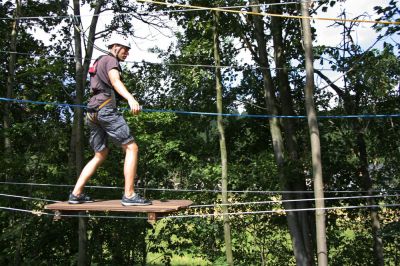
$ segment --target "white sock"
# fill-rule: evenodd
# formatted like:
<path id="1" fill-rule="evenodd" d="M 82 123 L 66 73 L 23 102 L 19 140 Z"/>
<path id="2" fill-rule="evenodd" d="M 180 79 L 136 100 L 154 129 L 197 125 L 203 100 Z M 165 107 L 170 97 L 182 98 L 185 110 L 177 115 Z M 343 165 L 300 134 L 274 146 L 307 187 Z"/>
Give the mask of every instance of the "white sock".
<path id="1" fill-rule="evenodd" d="M 133 194 L 130 196 L 125 196 L 130 199 L 131 198 L 135 196 L 136 194 L 134 191 Z"/>

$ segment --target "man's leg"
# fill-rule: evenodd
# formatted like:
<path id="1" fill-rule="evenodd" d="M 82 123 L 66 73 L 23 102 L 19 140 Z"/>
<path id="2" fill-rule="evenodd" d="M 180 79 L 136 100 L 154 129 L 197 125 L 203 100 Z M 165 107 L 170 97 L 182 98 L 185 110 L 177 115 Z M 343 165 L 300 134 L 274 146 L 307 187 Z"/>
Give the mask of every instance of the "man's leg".
<path id="1" fill-rule="evenodd" d="M 133 195 L 134 191 L 134 180 L 136 176 L 137 169 L 138 163 L 138 145 L 134 142 L 130 142 L 130 143 L 123 145 L 122 146 L 125 152 L 124 171 L 125 183 L 125 187 L 124 192 L 126 197 L 130 197 Z"/>
<path id="2" fill-rule="evenodd" d="M 124 169 L 125 183 L 124 195 L 121 202 L 123 206 L 146 205 L 152 205 L 151 201 L 145 199 L 136 194 L 134 190 L 134 180 L 136 176 L 137 169 L 138 163 L 138 147 L 135 142 L 131 142 L 127 144 L 122 146 L 126 154 L 125 155 Z"/>
<path id="3" fill-rule="evenodd" d="M 98 168 L 104 161 L 107 157 L 109 150 L 110 149 L 106 148 L 99 152 L 95 152 L 95 154 L 93 158 L 86 164 L 81 173 L 78 179 L 72 194 L 76 196 L 80 195 L 83 191 L 84 187 L 87 182 L 96 171 Z"/>

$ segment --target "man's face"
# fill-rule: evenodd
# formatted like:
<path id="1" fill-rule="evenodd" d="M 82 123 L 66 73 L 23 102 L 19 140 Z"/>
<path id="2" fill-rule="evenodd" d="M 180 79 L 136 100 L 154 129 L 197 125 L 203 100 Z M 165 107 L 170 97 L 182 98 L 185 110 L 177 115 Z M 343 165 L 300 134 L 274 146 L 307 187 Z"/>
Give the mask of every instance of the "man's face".
<path id="1" fill-rule="evenodd" d="M 118 59 L 120 61 L 124 62 L 129 54 L 129 52 L 130 48 L 123 46 L 115 45 L 114 47 L 115 55 Z"/>

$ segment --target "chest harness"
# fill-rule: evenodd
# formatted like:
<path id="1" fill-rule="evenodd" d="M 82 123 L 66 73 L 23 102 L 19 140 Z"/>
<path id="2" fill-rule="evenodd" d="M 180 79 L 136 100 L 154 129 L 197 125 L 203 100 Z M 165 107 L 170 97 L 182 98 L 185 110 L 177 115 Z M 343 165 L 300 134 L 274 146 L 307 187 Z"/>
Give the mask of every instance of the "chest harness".
<path id="1" fill-rule="evenodd" d="M 98 124 L 98 112 L 110 102 L 111 102 L 112 98 L 111 96 L 110 98 L 106 99 L 102 104 L 95 108 L 92 108 L 88 109 L 88 111 L 86 115 L 87 119 L 93 123 Z M 92 79 L 96 74 L 97 70 L 97 66 L 98 62 L 104 55 L 98 57 L 93 64 L 89 69 L 89 73 Z M 101 83 L 102 83 L 107 86 L 109 86 L 105 83 L 100 79 L 99 79 Z"/>

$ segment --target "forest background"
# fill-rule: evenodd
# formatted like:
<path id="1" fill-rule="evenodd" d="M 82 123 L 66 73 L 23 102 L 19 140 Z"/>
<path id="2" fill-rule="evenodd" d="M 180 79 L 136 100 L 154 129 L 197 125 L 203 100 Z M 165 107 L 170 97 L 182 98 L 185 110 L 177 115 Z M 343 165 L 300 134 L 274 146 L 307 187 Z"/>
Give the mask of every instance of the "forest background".
<path id="1" fill-rule="evenodd" d="M 144 3 L 140 1 L 17 1 L 2 1 L 0 6 L 1 108 L 2 112 L 0 170 L 1 191 L 0 204 L 0 264 L 5 265 L 45 264 L 122 265 L 178 264 L 176 257 L 190 258 L 184 264 L 235 265 L 321 265 L 329 261 L 329 265 L 400 265 L 400 233 L 398 204 L 400 144 L 399 139 L 399 1 L 391 0 L 374 8 L 374 18 L 389 23 L 371 23 L 371 18 L 361 10 L 358 14 L 341 13 L 329 21 L 329 28 L 340 33 L 337 43 L 319 45 L 315 27 L 331 8 L 356 0 L 299 2 L 263 1 L 173 1 L 184 6 Z M 87 143 L 87 130 L 83 125 L 84 104 L 89 96 L 87 70 L 114 31 L 139 44 L 144 27 L 173 39 L 164 50 L 159 42 L 151 46 L 151 52 L 157 56 L 156 62 L 137 61 L 135 51 L 124 65 L 124 79 L 128 87 L 145 109 L 139 116 L 125 115 L 140 147 L 139 192 L 150 199 L 191 199 L 196 205 L 178 216 L 162 220 L 153 227 L 140 215 L 68 218 L 55 223 L 50 213 L 44 212 L 44 206 L 55 201 L 65 201 L 83 165 L 93 155 Z M 87 192 L 98 199 L 114 199 L 122 197 L 122 151 L 114 146 L 109 158 L 91 181 Z M 311 60 L 314 64 L 312 76 L 313 102 L 318 118 L 310 134 L 318 137 L 321 156 L 315 156 L 313 140 L 310 136 L 309 72 L 305 70 Z M 359 43 L 359 28 L 368 29 L 374 38 L 369 45 Z M 213 7 L 242 6 L 220 10 L 195 10 L 192 6 Z M 307 37 L 314 40 L 311 57 L 307 52 Z M 305 14 L 305 7 L 314 20 L 290 17 Z M 326 261 L 319 253 L 326 245 Z M 315 169 L 322 169 L 323 175 L 317 176 Z M 306 20 L 311 22 L 309 37 Z M 325 198 L 316 197 L 321 190 Z M 43 42 L 43 33 L 50 37 Z M 224 116 L 207 113 L 232 114 Z"/>

